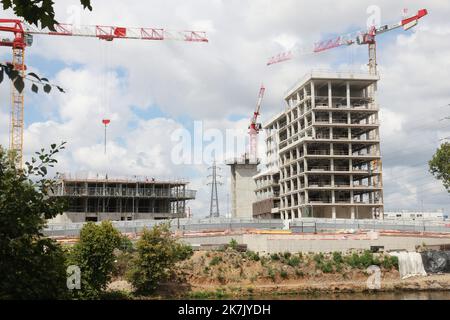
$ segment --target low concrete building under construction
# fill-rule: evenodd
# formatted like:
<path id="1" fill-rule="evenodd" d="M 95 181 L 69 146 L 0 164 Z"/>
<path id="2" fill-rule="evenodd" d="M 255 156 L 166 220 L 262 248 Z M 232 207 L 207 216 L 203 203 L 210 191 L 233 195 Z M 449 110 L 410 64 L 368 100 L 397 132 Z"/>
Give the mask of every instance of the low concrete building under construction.
<path id="1" fill-rule="evenodd" d="M 153 179 L 106 179 L 75 179 L 62 176 L 57 180 L 57 187 L 52 196 L 67 199 L 68 209 L 64 214 L 56 217 L 52 222 L 77 222 L 111 220 L 161 219 L 178 218 L 183 218 L 187 216 L 186 201 L 195 199 L 196 191 L 186 189 L 188 182 L 180 181 L 157 181 Z"/>
<path id="2" fill-rule="evenodd" d="M 253 206 L 253 216 L 258 217 L 273 217 L 273 213 L 279 211 L 282 219 L 291 219 L 305 217 L 365 219 L 370 218 L 383 218 L 382 174 L 379 132 L 378 109 L 375 92 L 378 75 L 364 74 L 324 72 L 312 72 L 306 76 L 285 95 L 286 109 L 263 126 L 269 132 L 266 141 L 269 159 L 266 172 L 260 173 L 254 177 L 257 188 L 255 192 L 258 200 Z M 274 204 L 279 198 L 279 209 L 270 208 L 262 204 L 264 200 Z M 276 172 L 279 171 L 279 188 L 274 188 Z"/>

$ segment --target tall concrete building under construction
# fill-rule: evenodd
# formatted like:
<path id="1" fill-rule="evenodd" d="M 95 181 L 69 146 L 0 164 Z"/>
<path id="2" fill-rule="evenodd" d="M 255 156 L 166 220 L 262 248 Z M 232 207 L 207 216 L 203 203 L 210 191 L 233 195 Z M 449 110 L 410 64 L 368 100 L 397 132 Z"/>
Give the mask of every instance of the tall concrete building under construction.
<path id="1" fill-rule="evenodd" d="M 56 188 L 52 196 L 66 199 L 68 207 L 64 214 L 56 217 L 52 222 L 77 222 L 111 220 L 161 219 L 184 218 L 187 214 L 186 201 L 195 199 L 196 191 L 187 189 L 188 182 L 182 181 L 158 181 L 152 178 L 116 179 L 101 178 L 89 179 L 72 178 L 67 176 L 60 176 L 57 181 Z"/>
<path id="2" fill-rule="evenodd" d="M 253 205 L 253 217 L 274 217 L 274 213 L 279 213 L 281 219 L 290 219 L 304 217 L 365 219 L 382 217 L 383 209 L 383 193 L 378 108 L 375 95 L 378 76 L 369 74 L 322 72 L 312 72 L 307 75 L 285 95 L 286 109 L 263 126 L 268 132 L 266 140 L 268 159 L 267 171 L 260 173 L 254 177 L 257 186 L 255 193 L 258 200 Z"/>

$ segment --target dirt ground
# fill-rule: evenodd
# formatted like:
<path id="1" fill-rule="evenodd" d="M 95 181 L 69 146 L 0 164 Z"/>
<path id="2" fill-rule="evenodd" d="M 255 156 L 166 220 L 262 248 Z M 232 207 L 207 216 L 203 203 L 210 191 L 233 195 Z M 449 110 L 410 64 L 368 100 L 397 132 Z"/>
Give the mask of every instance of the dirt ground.
<path id="1" fill-rule="evenodd" d="M 196 298 L 209 297 L 239 297 L 253 295 L 312 293 L 322 292 L 329 293 L 363 292 L 368 291 L 367 281 L 370 276 L 365 267 L 356 267 L 344 261 L 335 264 L 332 255 L 323 255 L 320 260 L 315 254 L 289 255 L 279 254 L 275 256 L 250 253 L 243 253 L 228 249 L 224 251 L 196 251 L 190 259 L 177 264 L 175 271 L 170 281 L 162 285 L 158 293 L 162 297 L 192 297 Z M 432 275 L 424 277 L 413 277 L 402 280 L 395 267 L 381 265 L 381 291 L 394 291 L 409 290 L 413 291 L 430 290 L 450 290 L 450 275 Z M 131 291 L 131 287 L 124 279 L 112 282 L 109 289 Z M 384 260 L 384 255 L 378 255 L 379 259 Z"/>

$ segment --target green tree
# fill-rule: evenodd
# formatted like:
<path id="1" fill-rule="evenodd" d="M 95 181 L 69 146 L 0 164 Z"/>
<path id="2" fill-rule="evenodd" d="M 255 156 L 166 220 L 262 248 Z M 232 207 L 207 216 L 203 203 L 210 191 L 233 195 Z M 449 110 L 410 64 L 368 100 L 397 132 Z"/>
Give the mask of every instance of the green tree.
<path id="1" fill-rule="evenodd" d="M 76 265 L 80 268 L 81 274 L 81 290 L 74 290 L 73 293 L 76 298 L 96 299 L 101 297 L 101 293 L 105 290 L 108 283 L 111 279 L 114 269 L 114 263 L 115 259 L 114 250 L 120 248 L 123 243 L 123 239 L 119 231 L 115 229 L 110 221 L 103 221 L 98 225 L 92 222 L 86 223 L 81 230 L 79 242 L 74 245 L 69 254 L 69 264 Z"/>
<path id="2" fill-rule="evenodd" d="M 445 188 L 450 192 L 450 143 L 446 142 L 441 145 L 437 150 L 433 157 L 429 162 L 429 171 L 439 180 L 441 180 Z"/>
<path id="3" fill-rule="evenodd" d="M 28 23 L 36 25 L 40 24 L 43 28 L 47 27 L 53 30 L 53 26 L 58 22 L 55 20 L 54 3 L 52 0 L 36 0 L 32 1 L 22 0 L 1 0 L 2 5 L 4 10 L 12 8 L 15 14 L 20 17 L 23 17 Z M 92 11 L 90 0 L 79 0 L 84 9 L 88 9 Z"/>
<path id="4" fill-rule="evenodd" d="M 184 260 L 188 258 L 192 255 L 192 247 L 178 242 L 176 238 L 172 236 L 168 224 L 159 224 L 150 229 L 144 229 L 143 234 L 136 244 L 137 256 L 134 258 L 132 267 L 128 274 L 128 278 L 139 294 L 151 294 L 157 287 L 161 281 L 167 279 L 174 267 L 176 262 Z"/>
<path id="5" fill-rule="evenodd" d="M 60 146 L 52 145 L 49 153 L 43 149 L 27 164 L 25 170 L 16 169 L 14 156 L 8 155 L 5 149 L 0 146 L 0 287 L 0 299 L 51 299 L 64 298 L 67 292 L 66 283 L 65 258 L 64 253 L 60 245 L 42 234 L 42 230 L 46 223 L 46 219 L 52 218 L 64 211 L 65 205 L 61 199 L 48 197 L 54 187 L 54 181 L 45 178 L 47 174 L 47 168 L 53 166 L 56 162 L 54 156 L 59 150 L 64 149 L 64 142 Z"/>

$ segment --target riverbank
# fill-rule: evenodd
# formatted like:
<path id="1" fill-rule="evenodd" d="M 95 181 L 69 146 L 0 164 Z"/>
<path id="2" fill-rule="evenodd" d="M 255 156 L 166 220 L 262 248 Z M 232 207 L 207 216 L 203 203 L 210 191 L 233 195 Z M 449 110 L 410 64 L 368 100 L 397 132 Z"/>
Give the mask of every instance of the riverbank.
<path id="1" fill-rule="evenodd" d="M 151 299 L 166 298 L 220 299 L 227 298 L 240 298 L 290 296 L 302 294 L 333 294 L 379 292 L 420 291 L 450 291 L 450 274 L 400 279 L 397 259 L 386 254 L 376 254 L 366 251 L 355 252 L 345 255 L 337 252 L 325 254 L 292 254 L 288 252 L 275 254 L 259 254 L 251 251 L 239 252 L 230 248 L 222 251 L 196 251 L 190 259 L 177 264 L 175 271 L 169 281 L 161 285 L 158 291 Z M 374 265 L 378 266 L 380 274 L 380 288 L 376 290 L 370 290 L 367 283 L 371 275 L 367 268 Z M 119 278 L 109 286 L 115 290 L 131 292 L 132 288 L 124 280 Z"/>

